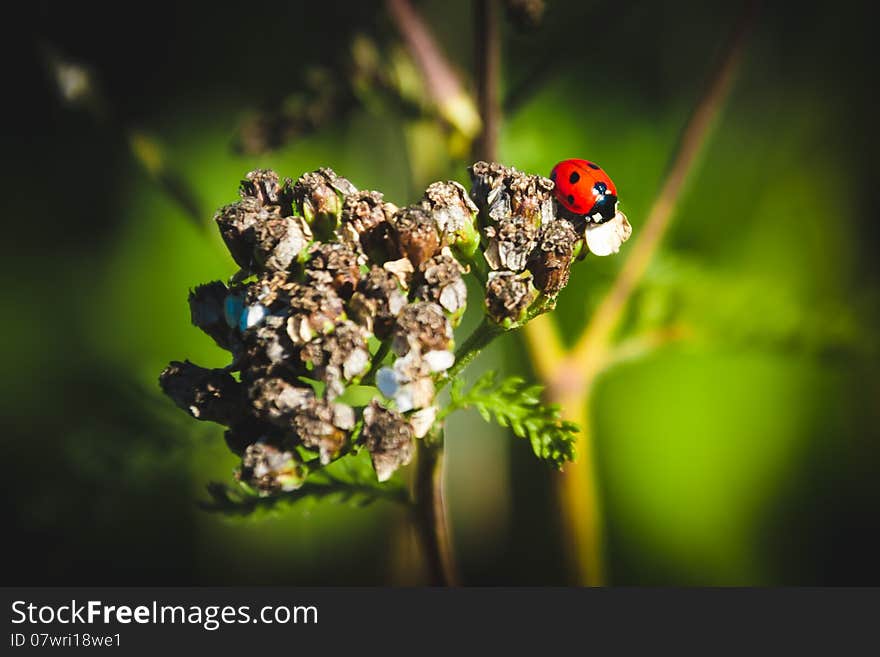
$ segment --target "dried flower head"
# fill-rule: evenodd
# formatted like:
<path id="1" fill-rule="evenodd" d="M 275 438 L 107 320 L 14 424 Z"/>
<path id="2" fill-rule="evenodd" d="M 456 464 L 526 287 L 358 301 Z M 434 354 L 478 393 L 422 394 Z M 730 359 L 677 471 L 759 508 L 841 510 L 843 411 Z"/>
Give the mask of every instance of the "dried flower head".
<path id="1" fill-rule="evenodd" d="M 159 383 L 163 391 L 182 409 L 196 419 L 210 421 L 228 425 L 240 417 L 244 407 L 244 399 L 242 387 L 226 370 L 202 368 L 188 361 L 173 361 L 160 374 Z"/>
<path id="2" fill-rule="evenodd" d="M 397 208 L 392 204 L 385 202 L 382 193 L 364 190 L 348 195 L 345 199 L 342 210 L 341 231 L 342 237 L 375 262 L 381 263 L 399 256 L 390 248 L 393 243 L 393 231 L 390 221 Z"/>
<path id="3" fill-rule="evenodd" d="M 499 219 L 497 223 L 487 226 L 484 231 L 489 243 L 484 253 L 487 262 L 493 270 L 505 269 L 516 272 L 523 271 L 537 243 L 540 230 L 539 226 L 520 216 L 507 216 Z"/>
<path id="4" fill-rule="evenodd" d="M 447 246 L 457 245 L 462 252 L 469 255 L 476 249 L 479 243 L 479 236 L 475 226 L 475 219 L 478 209 L 462 185 L 454 181 L 435 182 L 426 189 L 423 204 L 432 213 L 435 224 L 441 235 L 442 243 Z"/>
<path id="5" fill-rule="evenodd" d="M 305 271 L 307 281 L 329 285 L 343 298 L 349 298 L 360 280 L 360 270 L 357 254 L 348 243 L 330 242 L 316 244 L 310 252 Z"/>
<path id="6" fill-rule="evenodd" d="M 520 274 L 507 271 L 501 271 L 490 274 L 486 292 L 486 302 L 487 314 L 495 323 L 503 325 L 516 325 L 526 320 L 528 308 L 537 297 L 537 291 L 533 285 L 531 273 L 527 271 Z"/>
<path id="7" fill-rule="evenodd" d="M 334 288 L 324 284 L 297 284 L 291 289 L 286 329 L 288 335 L 294 344 L 304 344 L 317 336 L 331 332 L 335 326 L 343 317 L 345 308 L 343 301 L 336 292 Z"/>
<path id="8" fill-rule="evenodd" d="M 567 285 L 578 237 L 572 225 L 567 221 L 559 219 L 543 226 L 537 248 L 529 261 L 528 266 L 534 277 L 535 286 L 543 293 L 548 296 L 554 296 Z"/>
<path id="9" fill-rule="evenodd" d="M 255 489 L 262 495 L 267 495 L 284 491 L 288 492 L 301 487 L 305 480 L 306 471 L 291 451 L 283 451 L 269 444 L 263 443 L 255 443 L 246 448 L 240 467 L 236 474 L 237 479 Z"/>
<path id="10" fill-rule="evenodd" d="M 392 218 L 399 251 L 409 259 L 413 267 L 417 268 L 440 250 L 440 236 L 432 214 L 420 206 L 408 206 L 397 211 Z"/>
<path id="11" fill-rule="evenodd" d="M 374 401 L 363 411 L 364 424 L 363 435 L 365 444 L 370 453 L 373 465 L 379 481 L 387 481 L 399 467 L 409 463 L 413 455 L 414 439 L 414 431 L 412 426 L 400 413 L 384 408 Z"/>
<path id="12" fill-rule="evenodd" d="M 188 296 L 192 321 L 232 355 L 227 369 L 205 369 L 188 362 L 172 362 L 160 376 L 160 386 L 175 403 L 194 417 L 226 424 L 225 442 L 243 460 L 236 477 L 263 495 L 298 489 L 309 474 L 365 445 L 380 482 L 412 458 L 414 440 L 427 436 L 445 414 L 438 406 L 438 391 L 498 329 L 516 328 L 551 306 L 568 281 L 572 262 L 585 245 L 597 256 L 615 252 L 632 231 L 622 212 L 603 224 L 591 225 L 555 205 L 552 181 L 495 163 L 477 162 L 470 169 L 473 185 L 469 193 L 455 181 L 430 184 L 420 203 L 399 209 L 374 191 L 360 191 L 328 168 L 304 174 L 293 184 L 270 170 L 253 170 L 240 182 L 240 200 L 218 210 L 215 220 L 232 257 L 241 269 L 228 286 L 218 280 L 195 288 Z M 517 416 L 535 420 L 525 428 L 539 456 L 559 462 L 572 456 L 570 432 L 552 413 L 518 406 Z M 457 363 L 453 330 L 464 313 L 468 292 L 463 276 L 473 271 L 484 286 L 486 322 L 466 343 Z M 356 408 L 339 402 L 354 384 L 374 384 L 393 408 L 385 408 L 375 399 Z M 506 398 L 497 411 L 502 418 L 515 400 Z"/>
<path id="13" fill-rule="evenodd" d="M 454 258 L 449 249 L 445 247 L 441 252 L 422 264 L 414 289 L 414 298 L 437 303 L 453 317 L 453 324 L 457 323 L 463 313 L 467 298 L 467 288 L 463 279 L 466 269 Z"/>
<path id="14" fill-rule="evenodd" d="M 297 411 L 293 418 L 293 427 L 296 435 L 305 447 L 318 450 L 321 464 L 326 465 L 339 454 L 348 441 L 350 430 L 354 427 L 355 419 L 353 409 L 347 405 L 334 403 L 321 399 L 313 398 Z"/>
<path id="15" fill-rule="evenodd" d="M 406 306 L 398 317 L 393 330 L 392 339 L 392 350 L 401 357 L 414 348 L 418 349 L 420 353 L 426 353 L 430 351 L 446 351 L 452 346 L 453 333 L 451 325 L 444 313 L 441 306 L 432 302 L 419 301 Z"/>
<path id="16" fill-rule="evenodd" d="M 341 195 L 354 194 L 357 190 L 349 181 L 338 176 L 331 168 L 321 168 L 316 171 L 303 174 L 292 187 L 292 197 L 298 212 L 308 224 L 313 226 L 320 238 L 328 240 L 337 226 L 342 207 Z"/>
<path id="17" fill-rule="evenodd" d="M 348 304 L 349 312 L 352 318 L 381 339 L 388 336 L 398 315 L 407 302 L 406 296 L 401 289 L 398 277 L 385 269 L 375 265 L 360 280 L 356 291 Z"/>
<path id="18" fill-rule="evenodd" d="M 255 380 L 249 388 L 248 392 L 254 413 L 258 417 L 283 428 L 289 428 L 293 417 L 301 409 L 315 399 L 313 388 L 301 385 L 295 385 L 286 380 L 276 377 L 267 377 Z"/>
<path id="19" fill-rule="evenodd" d="M 554 187 L 553 180 L 540 176 L 530 175 L 497 163 L 477 162 L 469 168 L 473 183 L 471 195 L 477 205 L 485 215 L 485 221 L 494 222 L 514 215 L 523 217 L 527 221 L 538 226 L 555 218 L 555 205 L 552 194 Z"/>
<path id="20" fill-rule="evenodd" d="M 367 341 L 368 334 L 362 326 L 350 321 L 344 321 L 337 325 L 332 333 L 312 340 L 304 345 L 300 351 L 300 358 L 309 368 L 311 376 L 326 383 L 326 395 L 330 400 L 343 392 L 346 384 L 357 380 L 366 370 L 370 361 L 370 354 Z"/>

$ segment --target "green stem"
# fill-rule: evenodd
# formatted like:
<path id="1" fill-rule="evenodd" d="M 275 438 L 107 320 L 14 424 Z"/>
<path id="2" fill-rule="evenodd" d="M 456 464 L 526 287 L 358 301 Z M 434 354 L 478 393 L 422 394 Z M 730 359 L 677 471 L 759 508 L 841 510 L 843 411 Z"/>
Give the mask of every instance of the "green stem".
<path id="1" fill-rule="evenodd" d="M 361 385 L 373 385 L 375 381 L 376 372 L 390 350 L 390 341 L 386 340 L 381 343 L 378 348 L 372 359 L 368 370 L 361 380 Z"/>
<path id="2" fill-rule="evenodd" d="M 505 332 L 504 328 L 494 323 L 485 316 L 481 323 L 456 352 L 455 362 L 447 373 L 446 382 L 452 380 L 495 338 Z M 445 381 L 440 387 L 444 387 Z"/>

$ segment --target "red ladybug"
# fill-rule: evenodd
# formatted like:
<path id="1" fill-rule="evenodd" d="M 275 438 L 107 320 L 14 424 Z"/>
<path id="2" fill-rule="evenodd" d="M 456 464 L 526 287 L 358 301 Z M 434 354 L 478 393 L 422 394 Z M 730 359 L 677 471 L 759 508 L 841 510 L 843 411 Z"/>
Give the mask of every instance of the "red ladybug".
<path id="1" fill-rule="evenodd" d="M 596 164 L 590 161 L 581 159 L 568 159 L 556 164 L 549 177 L 555 182 L 556 198 L 560 204 L 573 213 L 586 216 L 590 220 L 596 223 L 603 223 L 613 218 L 616 214 L 618 197 L 616 187 L 608 175 Z"/>

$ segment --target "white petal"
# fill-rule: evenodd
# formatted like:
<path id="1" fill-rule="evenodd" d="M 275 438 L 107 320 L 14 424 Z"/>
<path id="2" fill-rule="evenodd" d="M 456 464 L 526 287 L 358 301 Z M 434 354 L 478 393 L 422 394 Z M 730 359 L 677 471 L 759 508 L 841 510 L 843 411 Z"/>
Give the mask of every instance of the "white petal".
<path id="1" fill-rule="evenodd" d="M 349 380 L 358 375 L 364 372 L 370 361 L 370 354 L 364 349 L 355 349 L 343 363 L 343 373 L 346 380 Z"/>
<path id="2" fill-rule="evenodd" d="M 592 253 L 598 256 L 607 256 L 618 252 L 622 243 L 628 239 L 632 232 L 632 228 L 623 213 L 618 212 L 615 217 L 605 223 L 598 225 L 588 225 L 585 232 L 587 246 Z"/>
<path id="3" fill-rule="evenodd" d="M 333 407 L 333 424 L 337 427 L 345 430 L 352 429 L 355 424 L 355 415 L 354 410 L 352 407 L 345 404 L 335 403 Z"/>
<path id="4" fill-rule="evenodd" d="M 434 350 L 426 353 L 423 357 L 429 367 L 431 372 L 438 372 L 447 370 L 455 363 L 455 356 L 451 351 L 445 350 Z"/>
<path id="5" fill-rule="evenodd" d="M 404 288 L 408 287 L 409 280 L 414 271 L 413 265 L 408 258 L 405 257 L 400 259 L 384 263 L 383 268 L 397 277 L 400 283 Z"/>
<path id="6" fill-rule="evenodd" d="M 413 384 L 407 384 L 407 385 L 400 387 L 393 396 L 397 409 L 401 412 L 407 412 L 415 408 L 413 396 Z"/>
<path id="7" fill-rule="evenodd" d="M 416 412 L 410 417 L 410 421 L 413 427 L 416 438 L 422 438 L 429 432 L 435 421 L 438 410 L 436 406 L 430 406 Z"/>

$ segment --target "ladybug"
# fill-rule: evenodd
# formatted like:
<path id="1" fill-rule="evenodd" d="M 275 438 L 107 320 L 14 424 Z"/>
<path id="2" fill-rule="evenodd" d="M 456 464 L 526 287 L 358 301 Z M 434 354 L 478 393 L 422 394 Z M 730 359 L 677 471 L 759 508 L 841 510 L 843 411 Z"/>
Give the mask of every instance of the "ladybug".
<path id="1" fill-rule="evenodd" d="M 617 211 L 618 200 L 616 186 L 602 168 L 590 161 L 581 159 L 567 159 L 555 165 L 550 175 L 555 184 L 556 197 L 559 203 L 574 214 L 583 215 L 595 223 L 600 224 L 608 221 L 614 217 Z"/>

